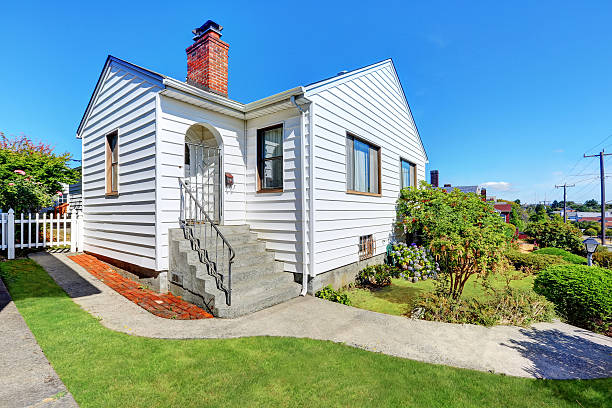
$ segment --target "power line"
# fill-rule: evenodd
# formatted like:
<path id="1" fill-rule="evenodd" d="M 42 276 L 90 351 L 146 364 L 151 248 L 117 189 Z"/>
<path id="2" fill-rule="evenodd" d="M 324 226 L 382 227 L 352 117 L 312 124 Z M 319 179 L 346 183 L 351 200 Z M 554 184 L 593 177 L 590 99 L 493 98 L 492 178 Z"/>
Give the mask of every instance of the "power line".
<path id="1" fill-rule="evenodd" d="M 558 186 L 560 185 L 555 185 L 555 188 L 563 188 L 563 207 L 564 219 L 564 223 L 567 223 L 567 188 L 575 187 L 575 184 L 569 185 L 566 182 L 565 184 Z"/>
<path id="2" fill-rule="evenodd" d="M 588 155 L 584 154 L 584 158 L 590 158 L 599 157 L 600 164 L 601 192 L 601 242 L 604 246 L 606 243 L 606 237 L 605 233 L 606 231 L 605 206 L 605 175 L 604 160 L 605 156 L 610 156 L 612 153 L 605 154 L 605 150 L 602 149 L 598 155 Z M 611 134 L 608 138 L 612 136 Z"/>

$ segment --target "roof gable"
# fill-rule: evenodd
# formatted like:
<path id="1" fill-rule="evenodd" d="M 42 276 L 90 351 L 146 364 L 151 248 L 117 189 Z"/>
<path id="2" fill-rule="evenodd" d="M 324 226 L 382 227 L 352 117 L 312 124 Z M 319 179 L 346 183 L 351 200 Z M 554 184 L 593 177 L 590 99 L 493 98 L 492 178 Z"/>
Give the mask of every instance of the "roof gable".
<path id="1" fill-rule="evenodd" d="M 107 58 L 85 111 L 82 117 L 76 132 L 77 138 L 80 137 L 83 128 L 91 112 L 92 107 L 94 106 L 98 95 L 101 91 L 105 82 L 111 74 L 113 66 L 119 66 L 124 70 L 135 76 L 143 78 L 148 82 L 163 89 L 163 80 L 165 76 L 143 68 L 118 58 L 109 55 Z"/>
<path id="2" fill-rule="evenodd" d="M 417 126 L 412 114 L 411 109 L 402 85 L 400 81 L 392 59 L 385 59 L 385 60 L 360 68 L 350 71 L 341 73 L 336 76 L 312 83 L 304 87 L 306 99 L 310 95 L 316 94 L 350 81 L 353 81 L 363 76 L 372 74 L 378 71 L 386 70 L 390 75 L 396 92 L 399 96 L 404 109 L 411 123 L 414 127 L 420 146 L 425 157 L 428 163 L 428 157 Z"/>

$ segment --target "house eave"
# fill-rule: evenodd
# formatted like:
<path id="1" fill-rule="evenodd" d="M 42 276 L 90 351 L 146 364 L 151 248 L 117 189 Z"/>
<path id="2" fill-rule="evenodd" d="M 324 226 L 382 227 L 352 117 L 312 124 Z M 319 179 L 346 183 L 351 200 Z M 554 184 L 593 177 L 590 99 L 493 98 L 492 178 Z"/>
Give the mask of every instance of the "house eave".
<path id="1" fill-rule="evenodd" d="M 307 103 L 309 101 L 303 97 L 304 88 L 300 86 L 279 93 L 247 104 L 241 103 L 210 92 L 205 91 L 189 84 L 170 78 L 165 78 L 163 82 L 165 87 L 161 94 L 178 100 L 207 109 L 225 114 L 240 119 L 247 120 L 283 110 L 292 108 L 293 106 L 290 99 L 293 95 L 299 103 Z"/>

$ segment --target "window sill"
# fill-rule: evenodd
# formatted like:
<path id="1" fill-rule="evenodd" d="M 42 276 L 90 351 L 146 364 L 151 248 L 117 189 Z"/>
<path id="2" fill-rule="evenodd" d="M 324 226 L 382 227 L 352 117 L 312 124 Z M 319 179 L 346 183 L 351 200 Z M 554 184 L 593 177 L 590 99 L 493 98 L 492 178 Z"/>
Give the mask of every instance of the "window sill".
<path id="1" fill-rule="evenodd" d="M 117 192 L 109 192 L 105 193 L 105 195 L 106 198 L 111 198 L 118 197 L 119 195 L 119 193 Z"/>
<path id="2" fill-rule="evenodd" d="M 261 189 L 255 192 L 258 194 L 261 193 L 278 193 L 283 192 L 283 188 L 278 188 L 276 189 Z"/>
<path id="3" fill-rule="evenodd" d="M 377 197 L 381 197 L 383 195 L 380 193 L 376 193 L 362 192 L 351 190 L 347 190 L 347 194 L 360 195 Z"/>

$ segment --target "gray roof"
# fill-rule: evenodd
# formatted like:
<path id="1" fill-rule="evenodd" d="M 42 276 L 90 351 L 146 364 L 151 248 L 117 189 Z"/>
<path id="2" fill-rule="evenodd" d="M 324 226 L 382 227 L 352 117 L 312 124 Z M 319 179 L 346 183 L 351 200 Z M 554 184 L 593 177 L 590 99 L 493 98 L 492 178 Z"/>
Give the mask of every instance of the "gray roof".
<path id="1" fill-rule="evenodd" d="M 476 185 L 472 186 L 459 186 L 443 187 L 444 191 L 450 192 L 455 189 L 458 189 L 464 193 L 471 193 L 480 194 L 481 192 L 480 186 Z"/>

